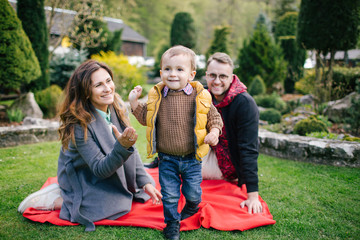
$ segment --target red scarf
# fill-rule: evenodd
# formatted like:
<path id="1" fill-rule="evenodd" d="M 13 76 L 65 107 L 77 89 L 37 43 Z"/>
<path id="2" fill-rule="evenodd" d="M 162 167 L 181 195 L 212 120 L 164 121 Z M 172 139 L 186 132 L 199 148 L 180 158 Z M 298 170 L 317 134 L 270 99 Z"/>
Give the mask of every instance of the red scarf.
<path id="1" fill-rule="evenodd" d="M 233 164 L 231 161 L 227 135 L 226 133 L 225 124 L 222 129 L 222 133 L 219 137 L 219 143 L 214 147 L 212 147 L 215 151 L 218 161 L 219 167 L 225 179 L 232 180 L 238 178 Z M 224 99 L 219 103 L 217 104 L 213 101 L 214 104 L 221 116 L 223 121 L 224 121 L 222 114 L 222 108 L 229 105 L 237 95 L 241 93 L 246 92 L 247 87 L 242 83 L 236 75 L 233 75 L 233 80 L 231 84 L 229 89 L 225 95 Z"/>

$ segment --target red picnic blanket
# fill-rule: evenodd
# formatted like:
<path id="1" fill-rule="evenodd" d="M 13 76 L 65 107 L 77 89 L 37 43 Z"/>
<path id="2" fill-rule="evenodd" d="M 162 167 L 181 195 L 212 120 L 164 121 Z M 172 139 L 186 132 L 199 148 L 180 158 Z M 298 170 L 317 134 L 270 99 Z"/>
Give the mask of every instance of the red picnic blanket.
<path id="1" fill-rule="evenodd" d="M 222 180 L 204 180 L 201 185 L 203 193 L 202 196 L 202 201 L 199 206 L 200 210 L 196 214 L 189 218 L 182 221 L 180 231 L 194 230 L 201 227 L 227 231 L 238 230 L 242 231 L 257 227 L 274 224 L 276 222 L 271 215 L 266 202 L 259 197 L 263 207 L 263 213 L 255 214 L 251 214 L 247 213 L 247 207 L 240 209 L 240 202 L 246 199 L 246 188 L 244 184 L 241 189 L 234 183 L 229 182 Z M 161 230 L 165 227 L 162 204 L 154 206 L 150 200 L 144 203 L 133 202 L 131 212 L 115 220 L 103 220 L 95 222 L 95 225 L 130 226 L 152 228 Z M 24 217 L 34 221 L 43 223 L 48 222 L 55 225 L 64 226 L 80 225 L 59 218 L 60 210 L 50 211 L 45 211 L 28 208 L 23 214 Z M 146 169 L 156 182 L 157 189 L 160 189 L 158 174 L 158 168 L 153 169 Z M 44 184 L 42 188 L 50 184 L 57 182 L 57 177 L 50 177 Z M 185 204 L 185 199 L 182 194 L 179 203 L 179 213 Z"/>

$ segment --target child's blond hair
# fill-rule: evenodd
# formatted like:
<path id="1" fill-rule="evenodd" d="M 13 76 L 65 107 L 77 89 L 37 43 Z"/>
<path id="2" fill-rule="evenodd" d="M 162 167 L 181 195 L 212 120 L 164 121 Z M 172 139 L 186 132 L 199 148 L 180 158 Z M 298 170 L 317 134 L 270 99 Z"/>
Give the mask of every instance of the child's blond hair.
<path id="1" fill-rule="evenodd" d="M 174 56 L 180 55 L 184 55 L 189 56 L 191 63 L 191 69 L 192 71 L 196 71 L 196 55 L 194 51 L 188 48 L 181 45 L 177 45 L 170 48 L 164 52 L 161 58 L 160 64 L 160 68 L 162 68 L 162 65 L 164 56 L 168 55 L 170 58 Z"/>

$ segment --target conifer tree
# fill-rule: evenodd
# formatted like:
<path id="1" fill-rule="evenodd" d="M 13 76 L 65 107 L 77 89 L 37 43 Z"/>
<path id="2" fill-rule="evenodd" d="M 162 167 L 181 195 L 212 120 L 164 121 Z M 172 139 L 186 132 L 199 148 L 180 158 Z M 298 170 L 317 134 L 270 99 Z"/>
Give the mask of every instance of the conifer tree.
<path id="1" fill-rule="evenodd" d="M 206 58 L 207 60 L 209 56 L 217 52 L 223 52 L 229 54 L 228 48 L 227 37 L 228 36 L 230 32 L 230 28 L 227 26 L 216 26 L 214 32 L 214 38 L 206 54 Z"/>
<path id="2" fill-rule="evenodd" d="M 185 12 L 180 12 L 175 15 L 171 28 L 170 41 L 171 46 L 180 45 L 182 45 L 191 49 L 193 49 L 196 45 L 196 33 L 193 19 L 189 13 Z"/>
<path id="3" fill-rule="evenodd" d="M 29 83 L 40 76 L 41 74 L 39 63 L 37 58 L 33 50 L 28 37 L 24 31 L 21 22 L 16 15 L 16 13 L 7 0 L 0 0 L 0 64 L 1 68 L 0 75 L 0 79 L 1 91 L 19 89 L 22 84 Z"/>
<path id="4" fill-rule="evenodd" d="M 23 28 L 30 40 L 35 53 L 38 59 L 40 66 L 42 75 L 37 79 L 26 86 L 26 90 L 31 90 L 35 91 L 44 89 L 49 86 L 49 62 L 48 39 L 48 35 L 45 12 L 44 7 L 44 0 L 17 0 L 17 13 L 19 18 L 22 22 Z"/>
<path id="5" fill-rule="evenodd" d="M 280 46 L 274 42 L 269 32 L 269 29 L 263 20 L 263 16 L 260 16 L 255 27 L 255 30 L 252 36 L 249 40 L 245 40 L 242 48 L 239 53 L 238 60 L 239 67 L 234 71 L 245 84 L 250 85 L 252 80 L 256 75 L 260 75 L 266 85 L 268 91 L 273 90 L 273 84 L 278 82 L 282 83 L 286 76 L 287 63 L 284 61 L 282 52 Z"/>
<path id="6" fill-rule="evenodd" d="M 299 80 L 303 73 L 303 67 L 306 56 L 306 50 L 298 45 L 297 46 L 296 37 L 298 13 L 296 12 L 287 12 L 281 17 L 280 17 L 276 27 L 275 36 L 277 41 L 280 45 L 284 54 L 284 59 L 289 62 L 288 69 L 286 78 L 284 84 L 285 91 L 288 93 L 293 93 L 294 89 L 295 82 Z"/>

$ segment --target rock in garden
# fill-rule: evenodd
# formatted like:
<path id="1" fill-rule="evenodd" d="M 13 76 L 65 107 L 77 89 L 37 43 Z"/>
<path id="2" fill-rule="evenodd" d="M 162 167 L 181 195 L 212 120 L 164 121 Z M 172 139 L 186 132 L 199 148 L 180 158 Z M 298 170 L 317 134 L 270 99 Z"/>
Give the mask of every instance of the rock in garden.
<path id="1" fill-rule="evenodd" d="M 21 96 L 20 98 L 16 99 L 10 107 L 10 109 L 20 109 L 24 116 L 25 117 L 43 118 L 43 113 L 35 100 L 34 94 L 31 92 L 30 92 L 25 95 Z"/>

